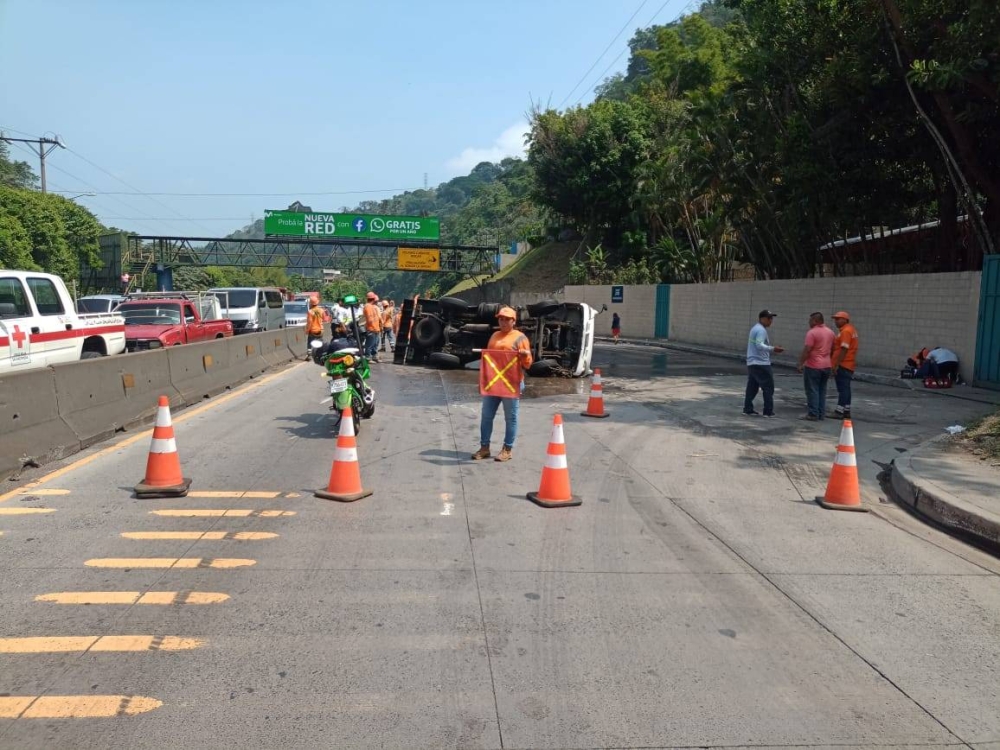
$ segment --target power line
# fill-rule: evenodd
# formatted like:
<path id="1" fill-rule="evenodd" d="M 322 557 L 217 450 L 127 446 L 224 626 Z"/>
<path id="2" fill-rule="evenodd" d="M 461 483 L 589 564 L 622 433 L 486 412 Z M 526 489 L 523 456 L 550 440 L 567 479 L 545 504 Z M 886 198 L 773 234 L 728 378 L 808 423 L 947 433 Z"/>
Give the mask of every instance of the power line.
<path id="1" fill-rule="evenodd" d="M 153 196 L 166 197 L 190 197 L 201 198 L 224 197 L 299 197 L 322 196 L 338 196 L 385 193 L 397 193 L 417 190 L 421 188 L 394 188 L 371 190 L 337 191 L 330 191 L 310 192 L 302 191 L 291 193 L 191 193 L 165 192 L 136 192 L 114 191 L 100 192 L 99 195 L 137 195 L 147 197 Z"/>
<path id="2" fill-rule="evenodd" d="M 602 59 L 640 11 L 646 4 L 649 0 L 642 0 L 642 2 L 629 18 L 611 41 L 573 88 L 556 108 L 557 110 L 562 108 L 563 104 L 570 98 Z"/>
<path id="3" fill-rule="evenodd" d="M 611 69 L 621 58 L 628 49 L 627 46 L 604 70 L 598 77 L 591 86 L 592 89 L 598 81 L 603 80 L 606 75 Z M 673 22 L 684 16 L 692 7 L 701 5 L 701 0 L 690 0 L 685 7 L 681 9 L 671 22 Z M 672 0 L 666 0 L 649 20 L 646 24 L 646 28 L 652 26 L 655 20 Z M 577 99 L 574 103 L 574 105 L 580 102 L 586 94 L 586 89 Z"/>

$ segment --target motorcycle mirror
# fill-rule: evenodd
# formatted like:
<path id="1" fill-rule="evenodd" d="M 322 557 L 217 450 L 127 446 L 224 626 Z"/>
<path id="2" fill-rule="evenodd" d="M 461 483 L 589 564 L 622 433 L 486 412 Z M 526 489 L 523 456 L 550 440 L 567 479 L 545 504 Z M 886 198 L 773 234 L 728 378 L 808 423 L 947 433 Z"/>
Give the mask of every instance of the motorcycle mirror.
<path id="1" fill-rule="evenodd" d="M 316 350 L 314 349 L 319 349 L 324 347 L 324 343 L 319 340 L 313 340 L 310 344 L 310 348 Z"/>

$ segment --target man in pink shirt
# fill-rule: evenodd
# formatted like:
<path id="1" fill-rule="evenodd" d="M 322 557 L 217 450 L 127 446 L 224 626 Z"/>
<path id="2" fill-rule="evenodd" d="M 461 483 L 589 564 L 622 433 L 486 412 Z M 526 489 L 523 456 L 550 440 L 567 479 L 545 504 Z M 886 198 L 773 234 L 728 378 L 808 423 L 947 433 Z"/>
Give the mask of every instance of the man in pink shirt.
<path id="1" fill-rule="evenodd" d="M 800 418 L 807 421 L 816 421 L 823 420 L 825 416 L 826 391 L 831 372 L 831 355 L 835 340 L 835 333 L 824 325 L 823 313 L 815 312 L 810 315 L 810 328 L 806 335 L 804 347 L 799 357 L 797 370 L 803 373 L 808 407 L 808 413 Z"/>

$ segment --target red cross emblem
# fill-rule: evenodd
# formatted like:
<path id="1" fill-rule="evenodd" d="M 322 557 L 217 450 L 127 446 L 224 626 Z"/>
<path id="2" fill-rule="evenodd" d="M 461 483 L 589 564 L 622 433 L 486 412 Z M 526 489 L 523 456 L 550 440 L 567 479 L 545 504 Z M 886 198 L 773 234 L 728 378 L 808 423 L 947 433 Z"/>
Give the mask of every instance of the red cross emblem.
<path id="1" fill-rule="evenodd" d="M 27 334 L 20 330 L 19 326 L 15 324 L 14 328 L 14 332 L 11 337 L 18 345 L 18 349 L 23 349 L 23 343 L 27 338 Z"/>

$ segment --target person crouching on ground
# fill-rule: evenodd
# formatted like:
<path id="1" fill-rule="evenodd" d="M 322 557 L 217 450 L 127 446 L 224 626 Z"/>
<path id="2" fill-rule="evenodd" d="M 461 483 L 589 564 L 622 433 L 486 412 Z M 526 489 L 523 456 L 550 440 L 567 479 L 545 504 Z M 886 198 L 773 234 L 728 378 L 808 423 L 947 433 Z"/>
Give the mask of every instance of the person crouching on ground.
<path id="1" fill-rule="evenodd" d="M 835 335 L 824 323 L 824 316 L 819 312 L 813 312 L 809 320 L 810 328 L 805 337 L 804 347 L 799 357 L 797 370 L 803 374 L 808 408 L 808 413 L 801 418 L 807 421 L 819 421 L 825 419 L 825 404 L 827 387 L 831 372 L 831 355 L 834 345 Z"/>
<path id="2" fill-rule="evenodd" d="M 472 455 L 472 460 L 483 460 L 491 457 L 490 446 L 494 420 L 501 403 L 504 411 L 505 427 L 503 446 L 495 460 L 499 462 L 509 461 L 512 457 L 512 450 L 516 437 L 519 406 L 519 397 L 524 387 L 523 372 L 529 368 L 533 361 L 528 338 L 515 328 L 516 314 L 512 308 L 504 306 L 497 313 L 500 329 L 492 335 L 487 346 L 487 350 L 505 350 L 518 352 L 522 380 L 517 384 L 518 396 L 507 398 L 488 395 L 482 397 L 482 409 L 480 431 L 480 449 Z"/>

